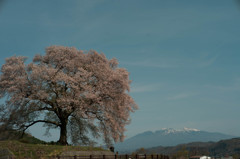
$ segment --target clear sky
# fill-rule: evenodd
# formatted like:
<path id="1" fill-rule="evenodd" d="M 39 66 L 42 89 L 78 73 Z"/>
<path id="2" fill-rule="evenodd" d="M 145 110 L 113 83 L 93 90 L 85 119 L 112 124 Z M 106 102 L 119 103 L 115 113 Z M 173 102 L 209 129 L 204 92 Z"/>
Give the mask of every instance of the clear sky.
<path id="1" fill-rule="evenodd" d="M 30 60 L 37 53 L 44 54 L 44 50 L 47 46 L 56 45 L 72 46 L 82 50 L 93 49 L 104 53 L 109 59 L 114 57 L 118 59 L 120 66 L 125 68 L 130 72 L 131 84 L 131 95 L 139 106 L 139 110 L 131 115 L 132 121 L 127 127 L 126 136 L 130 137 L 138 133 L 150 130 L 154 131 L 163 128 L 178 128 L 188 127 L 213 132 L 220 132 L 233 135 L 240 136 L 240 33 L 240 3 L 236 0 L 105 0 L 41 0 L 37 1 L 29 0 L 0 0 L 0 65 L 4 64 L 4 59 L 9 56 L 18 55 L 28 56 Z M 54 131 L 51 138 L 41 137 L 44 133 L 40 124 L 30 129 L 31 133 L 37 137 L 47 140 L 58 140 L 58 132 Z"/>

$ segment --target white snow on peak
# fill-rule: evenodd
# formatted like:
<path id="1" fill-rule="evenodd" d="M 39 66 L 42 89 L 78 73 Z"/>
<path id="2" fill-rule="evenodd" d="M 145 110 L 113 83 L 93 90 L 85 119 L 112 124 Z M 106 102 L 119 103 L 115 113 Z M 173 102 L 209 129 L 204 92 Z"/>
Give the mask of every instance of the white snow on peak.
<path id="1" fill-rule="evenodd" d="M 167 135 L 168 134 L 174 133 L 185 132 L 196 132 L 201 131 L 197 129 L 184 127 L 183 129 L 179 129 L 167 128 L 163 128 L 160 130 L 165 132 L 163 133 Z"/>
<path id="2" fill-rule="evenodd" d="M 180 130 L 176 130 L 172 128 L 163 128 L 162 127 L 161 132 L 162 130 L 165 135 L 175 133 L 179 131 Z"/>
<path id="3" fill-rule="evenodd" d="M 194 132 L 201 131 L 197 129 L 184 127 L 183 130 L 186 131 L 196 131 Z"/>

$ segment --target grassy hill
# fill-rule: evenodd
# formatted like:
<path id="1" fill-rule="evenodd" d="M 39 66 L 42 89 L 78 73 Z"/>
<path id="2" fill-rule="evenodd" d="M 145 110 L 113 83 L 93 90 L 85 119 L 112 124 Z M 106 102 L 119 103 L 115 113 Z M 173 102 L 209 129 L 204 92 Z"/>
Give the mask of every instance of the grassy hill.
<path id="1" fill-rule="evenodd" d="M 11 140 L 17 140 L 21 142 L 27 143 L 38 144 L 46 144 L 46 142 L 38 139 L 31 135 L 27 133 L 25 133 L 22 137 L 22 133 L 18 131 L 14 130 L 6 130 L 2 131 L 0 128 L 0 141 Z"/>
<path id="2" fill-rule="evenodd" d="M 8 140 L 4 141 L 0 141 L 0 150 L 7 149 L 12 153 L 18 158 L 20 158 L 29 157 L 33 159 L 37 159 L 41 158 L 45 156 L 53 156 L 60 155 L 64 152 L 69 151 L 106 151 L 101 148 L 95 147 L 91 147 L 73 146 L 65 146 L 57 145 L 39 144 L 34 144 L 24 143 L 19 141 L 13 140 Z"/>
<path id="3" fill-rule="evenodd" d="M 20 158 L 25 158 L 38 159 L 43 158 L 47 156 L 53 156 L 60 155 L 63 153 L 70 151 L 107 151 L 103 149 L 98 147 L 94 147 L 74 146 L 69 146 L 53 145 L 56 143 L 51 142 L 49 143 L 38 139 L 34 137 L 29 134 L 25 134 L 22 139 L 21 137 L 20 139 L 19 133 L 15 131 L 9 131 L 7 132 L 1 132 L 0 135 L 0 157 L 5 156 L 3 155 L 8 155 L 12 156 L 13 155 L 17 158 L 22 159 Z"/>

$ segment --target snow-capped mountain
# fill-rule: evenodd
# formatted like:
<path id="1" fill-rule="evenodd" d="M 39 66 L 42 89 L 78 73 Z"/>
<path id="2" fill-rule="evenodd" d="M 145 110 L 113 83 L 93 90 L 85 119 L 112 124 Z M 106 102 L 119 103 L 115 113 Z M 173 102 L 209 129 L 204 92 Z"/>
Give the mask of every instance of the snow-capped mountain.
<path id="1" fill-rule="evenodd" d="M 192 132 L 196 132 L 200 131 L 200 130 L 192 128 L 188 128 L 184 127 L 183 129 L 177 130 L 179 129 L 176 130 L 172 128 L 163 128 L 155 132 L 155 133 L 159 132 L 165 134 L 165 135 L 177 133 L 181 133 Z"/>
<path id="2" fill-rule="evenodd" d="M 203 131 L 201 131 L 197 129 L 189 128 L 185 128 L 178 130 L 171 128 L 164 128 L 154 132 L 150 131 L 148 131 L 138 134 L 135 136 L 125 140 L 124 142 L 115 144 L 114 146 L 115 146 L 116 151 L 121 152 L 130 152 L 142 147 L 147 148 L 158 146 L 174 146 L 180 144 L 192 142 L 196 142 L 201 141 L 199 142 L 218 141 L 224 139 L 229 139 L 234 137 L 236 136 L 227 135 L 219 133 L 215 133 Z"/>

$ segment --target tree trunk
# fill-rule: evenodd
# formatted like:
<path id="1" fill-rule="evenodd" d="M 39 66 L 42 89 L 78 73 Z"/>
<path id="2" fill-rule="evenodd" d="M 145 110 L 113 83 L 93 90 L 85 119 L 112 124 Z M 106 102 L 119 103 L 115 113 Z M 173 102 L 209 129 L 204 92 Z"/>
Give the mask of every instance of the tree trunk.
<path id="1" fill-rule="evenodd" d="M 58 143 L 60 143 L 62 145 L 68 145 L 67 140 L 67 124 L 68 120 L 67 119 L 63 119 L 61 120 L 60 133 L 60 137 L 58 141 Z"/>

